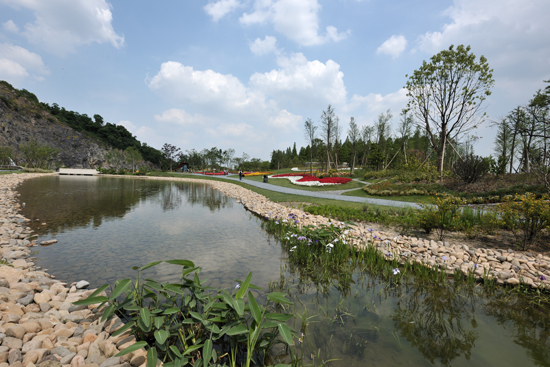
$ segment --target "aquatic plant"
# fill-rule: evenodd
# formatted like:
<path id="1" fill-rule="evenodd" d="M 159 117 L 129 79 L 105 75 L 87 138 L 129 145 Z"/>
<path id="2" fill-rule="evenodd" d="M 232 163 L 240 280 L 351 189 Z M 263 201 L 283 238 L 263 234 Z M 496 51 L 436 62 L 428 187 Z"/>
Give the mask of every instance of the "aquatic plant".
<path id="1" fill-rule="evenodd" d="M 265 305 L 257 303 L 253 291 L 257 294 L 262 289 L 251 284 L 252 272 L 243 281 L 239 281 L 231 293 L 224 289 L 214 290 L 204 286 L 199 276 L 200 268 L 188 260 L 169 260 L 164 263 L 182 266 L 182 275 L 181 282 L 168 284 L 149 279 L 141 280 L 141 272 L 164 262 L 158 261 L 139 267 L 134 267 L 138 272 L 136 280 L 126 279 L 116 281 L 109 296 L 100 295 L 110 286 L 106 284 L 100 287 L 86 299 L 73 303 L 77 305 L 100 304 L 99 308 L 104 306 L 102 321 L 109 320 L 116 314 L 127 322 L 111 335 L 115 336 L 130 330 L 138 341 L 116 355 L 121 356 L 141 348 L 147 348 L 147 367 L 156 367 L 158 357 L 166 367 L 201 366 L 219 366 L 223 358 L 227 358 L 230 366 L 244 365 L 248 367 L 252 363 L 264 365 L 275 344 L 282 344 L 287 349 L 296 333 L 284 323 L 294 316 L 288 314 L 275 312 L 279 305 L 292 304 L 283 293 L 275 292 L 267 293 Z"/>

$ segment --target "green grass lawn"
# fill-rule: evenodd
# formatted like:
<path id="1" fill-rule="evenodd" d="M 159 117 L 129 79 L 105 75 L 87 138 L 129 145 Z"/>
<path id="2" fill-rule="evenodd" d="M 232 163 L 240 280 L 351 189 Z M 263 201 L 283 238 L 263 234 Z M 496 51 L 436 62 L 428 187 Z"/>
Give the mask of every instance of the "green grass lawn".
<path id="1" fill-rule="evenodd" d="M 358 189 L 344 193 L 342 195 L 368 198 L 383 199 L 398 201 L 410 202 L 419 203 L 429 203 L 427 204 L 433 203 L 435 196 L 421 195 L 414 195 L 392 196 L 385 196 L 371 195 L 367 193 L 362 189 Z"/>
<path id="2" fill-rule="evenodd" d="M 259 188 L 247 184 L 246 181 L 228 181 L 224 179 L 210 176 L 205 176 L 185 174 L 177 174 L 163 173 L 158 176 L 168 177 L 187 178 L 196 179 L 213 180 L 231 183 L 245 188 L 264 196 L 272 201 L 277 203 L 282 202 L 287 202 L 304 203 L 307 205 L 337 205 L 346 208 L 374 210 L 376 207 L 378 210 L 394 212 L 402 209 L 393 207 L 386 207 L 372 204 L 349 202 L 329 199 L 315 198 L 307 196 L 286 194 Z"/>
<path id="3" fill-rule="evenodd" d="M 349 182 L 345 184 L 337 185 L 333 185 L 317 187 L 312 187 L 295 185 L 285 178 L 272 178 L 268 180 L 268 184 L 307 191 L 312 191 L 316 192 L 321 191 L 325 191 L 344 190 L 349 189 L 360 188 L 364 186 L 364 185 L 358 182 L 354 181 Z M 249 180 L 259 182 L 263 182 L 263 176 L 248 176 L 243 180 Z"/>

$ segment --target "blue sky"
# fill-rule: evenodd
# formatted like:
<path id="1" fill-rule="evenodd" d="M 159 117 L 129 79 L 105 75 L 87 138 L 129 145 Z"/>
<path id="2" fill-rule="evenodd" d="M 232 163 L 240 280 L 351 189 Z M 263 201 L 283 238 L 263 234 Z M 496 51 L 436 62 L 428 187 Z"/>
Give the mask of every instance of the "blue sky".
<path id="1" fill-rule="evenodd" d="M 395 131 L 400 111 L 406 104 L 405 75 L 410 74 L 433 55 L 452 44 L 471 45 L 473 54 L 485 56 L 494 70 L 495 86 L 484 107 L 490 119 L 497 120 L 518 105 L 525 104 L 550 76 L 550 0 L 465 0 L 415 1 L 347 0 L 333 1 L 311 0 L 168 0 L 159 2 L 120 0 L 0 0 L 0 78 L 35 93 L 40 100 L 90 115 L 101 114 L 106 121 L 123 125 L 143 142 L 159 149 L 166 141 L 183 149 L 234 148 L 238 157 L 244 152 L 251 156 L 269 160 L 272 149 L 283 149 L 293 144 L 304 145 L 303 122 L 307 117 L 318 123 L 322 111 L 331 103 L 345 131 L 352 115 L 360 126 L 372 124 L 379 114 L 391 108 Z M 473 133 L 482 137 L 475 147 L 477 154 L 492 154 L 494 130 L 488 121 Z"/>

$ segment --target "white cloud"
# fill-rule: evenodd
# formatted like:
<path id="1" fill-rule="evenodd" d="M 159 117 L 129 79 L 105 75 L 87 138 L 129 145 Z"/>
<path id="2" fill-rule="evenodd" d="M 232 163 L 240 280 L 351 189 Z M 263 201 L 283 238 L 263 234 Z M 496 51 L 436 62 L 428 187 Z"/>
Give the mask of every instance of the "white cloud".
<path id="1" fill-rule="evenodd" d="M 136 131 L 137 127 L 130 121 L 126 120 L 123 120 L 119 122 L 118 125 L 120 125 L 126 128 L 129 132 L 133 132 Z"/>
<path id="2" fill-rule="evenodd" d="M 301 126 L 303 120 L 301 116 L 294 115 L 286 110 L 281 110 L 277 115 L 272 117 L 268 120 L 268 124 L 274 127 L 279 130 L 286 132 L 297 131 L 299 126 Z"/>
<path id="3" fill-rule="evenodd" d="M 276 31 L 281 33 L 301 45 L 309 46 L 322 44 L 331 41 L 337 42 L 347 37 L 349 32 L 338 32 L 334 26 L 327 26 L 325 35 L 319 35 L 319 21 L 318 12 L 322 9 L 317 0 L 279 0 L 275 1 L 267 0 L 256 0 L 254 4 L 254 10 L 250 13 L 245 13 L 241 16 L 240 21 L 244 25 L 272 23 Z"/>
<path id="4" fill-rule="evenodd" d="M 240 2 L 237 0 L 218 0 L 220 1 L 210 2 L 204 7 L 204 9 L 208 15 L 209 14 L 214 22 L 218 22 L 224 16 L 241 6 Z"/>
<path id="5" fill-rule="evenodd" d="M 253 42 L 250 45 L 251 52 L 257 55 L 263 55 L 271 53 L 277 51 L 276 44 L 277 41 L 275 37 L 271 36 L 266 36 L 262 41 L 259 37 Z"/>
<path id="6" fill-rule="evenodd" d="M 40 81 L 43 80 L 43 75 L 50 74 L 47 68 L 43 63 L 42 59 L 38 54 L 31 52 L 24 48 L 7 43 L 0 43 L 0 78 L 17 85 L 23 81 L 27 77 L 31 75 L 36 79 Z"/>
<path id="7" fill-rule="evenodd" d="M 377 50 L 377 54 L 386 54 L 391 56 L 395 59 L 405 50 L 407 43 L 406 38 L 402 35 L 397 36 L 393 34 L 389 39 L 384 42 Z"/>
<path id="8" fill-rule="evenodd" d="M 19 31 L 19 27 L 11 20 L 8 20 L 2 24 L 4 29 L 9 32 L 16 33 L 20 32 Z"/>
<path id="9" fill-rule="evenodd" d="M 280 69 L 274 70 L 264 73 L 256 73 L 251 76 L 250 80 L 253 88 L 279 101 L 286 101 L 303 106 L 309 106 L 331 104 L 341 106 L 345 104 L 347 92 L 343 80 L 344 75 L 340 70 L 340 65 L 332 60 L 323 63 L 317 60 L 308 61 L 303 54 L 297 53 L 290 56 L 279 56 L 277 60 Z"/>
<path id="10" fill-rule="evenodd" d="M 35 18 L 34 22 L 26 24 L 22 33 L 30 42 L 36 44 L 53 53 L 62 56 L 75 51 L 77 46 L 93 43 L 109 43 L 118 48 L 124 46 L 124 36 L 118 34 L 113 30 L 111 6 L 106 0 L 51 0 L 47 1 L 39 0 L 1 0 L 5 3 L 17 9 L 26 8 L 34 13 Z"/>
<path id="11" fill-rule="evenodd" d="M 450 17 L 451 21 L 443 26 L 441 30 L 427 32 L 418 39 L 418 48 L 426 53 L 433 54 L 447 48 L 452 44 L 456 45 L 460 44 L 471 45 L 473 53 L 478 56 L 484 55 L 495 72 L 496 88 L 501 88 L 507 92 L 523 98 L 532 94 L 535 90 L 526 90 L 537 83 L 541 84 L 541 75 L 548 75 L 548 61 L 550 57 L 550 26 L 547 18 L 550 13 L 550 2 L 546 0 L 533 0 L 525 2 L 510 0 L 455 0 L 454 5 L 445 10 L 443 15 Z M 524 90 L 520 91 L 519 85 L 525 86 Z"/>
<path id="12" fill-rule="evenodd" d="M 175 124 L 183 126 L 194 126 L 203 124 L 205 121 L 205 117 L 197 114 L 192 115 L 181 109 L 174 108 L 165 111 L 160 115 L 155 115 L 154 118 L 157 121 L 162 122 L 166 122 Z"/>

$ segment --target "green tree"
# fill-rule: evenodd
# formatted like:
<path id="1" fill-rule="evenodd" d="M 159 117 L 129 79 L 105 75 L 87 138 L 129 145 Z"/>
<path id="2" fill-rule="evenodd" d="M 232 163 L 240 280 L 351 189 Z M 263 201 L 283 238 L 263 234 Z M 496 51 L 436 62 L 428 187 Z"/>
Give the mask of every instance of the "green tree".
<path id="1" fill-rule="evenodd" d="M 51 163 L 57 155 L 59 151 L 58 149 L 52 148 L 47 145 L 40 145 L 35 139 L 31 139 L 30 141 L 24 144 L 20 145 L 20 150 L 22 153 L 27 167 L 36 168 L 49 168 Z"/>
<path id="2" fill-rule="evenodd" d="M 129 147 L 125 149 L 126 161 L 127 163 L 132 165 L 132 171 L 135 172 L 135 168 L 137 164 L 143 160 L 141 153 L 139 151 L 136 147 Z"/>
<path id="3" fill-rule="evenodd" d="M 470 52 L 470 46 L 459 45 L 455 50 L 453 45 L 446 49 L 431 57 L 430 62 L 424 61 L 421 67 L 410 76 L 405 87 L 408 91 L 409 102 L 407 107 L 417 119 L 418 123 L 426 132 L 437 154 L 438 170 L 442 176 L 446 144 L 449 138 L 456 138 L 483 122 L 485 114 L 480 111 L 481 104 L 491 93 L 490 89 L 494 83 L 493 77 L 486 58 L 482 56 L 476 62 L 476 56 Z"/>
<path id="4" fill-rule="evenodd" d="M 312 176 L 313 156 L 313 150 L 314 144 L 316 137 L 317 126 L 314 125 L 313 121 L 309 118 L 305 121 L 304 126 L 304 133 L 306 140 L 307 140 L 310 147 L 310 173 Z"/>
<path id="5" fill-rule="evenodd" d="M 171 172 L 172 170 L 172 165 L 178 153 L 179 151 L 180 153 L 180 148 L 177 147 L 168 143 L 165 143 L 162 148 L 161 150 L 163 155 L 164 155 L 165 159 L 169 161 L 170 169 Z"/>
<path id="6" fill-rule="evenodd" d="M 122 168 L 122 166 L 126 158 L 124 153 L 123 152 L 116 149 L 112 149 L 105 154 L 105 159 L 108 164 L 111 168 L 118 169 Z"/>
<path id="7" fill-rule="evenodd" d="M 322 136 L 326 146 L 326 171 L 328 172 L 330 169 L 330 155 L 331 149 L 335 136 L 336 120 L 336 116 L 333 109 L 329 103 L 326 111 L 323 111 L 321 118 L 321 127 L 323 134 Z"/>
<path id="8" fill-rule="evenodd" d="M 351 142 L 352 150 L 351 174 L 353 175 L 355 166 L 357 151 L 357 145 L 361 137 L 361 134 L 357 125 L 353 116 L 352 118 L 351 116 L 350 120 L 348 132 L 348 137 L 350 144 Z"/>
<path id="9" fill-rule="evenodd" d="M 10 165 L 12 156 L 12 152 L 10 148 L 8 147 L 0 147 L 0 164 L 3 165 Z"/>

